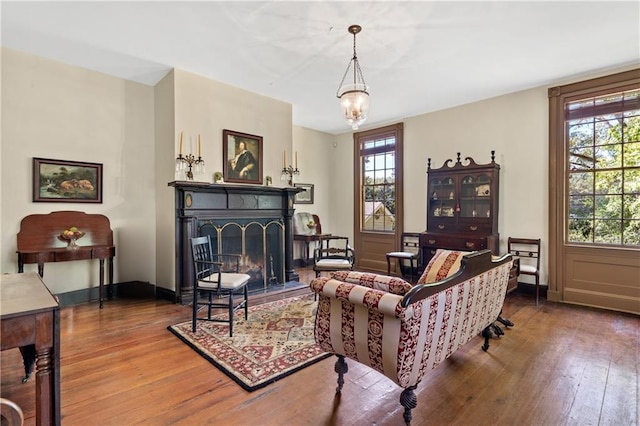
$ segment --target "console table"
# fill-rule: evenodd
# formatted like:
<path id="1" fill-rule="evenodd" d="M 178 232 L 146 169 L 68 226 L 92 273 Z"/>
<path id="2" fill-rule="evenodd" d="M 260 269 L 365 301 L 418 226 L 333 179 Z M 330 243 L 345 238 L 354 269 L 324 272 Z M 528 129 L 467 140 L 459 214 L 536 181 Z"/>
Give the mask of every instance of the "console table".
<path id="1" fill-rule="evenodd" d="M 108 264 L 108 285 L 113 284 L 113 259 L 115 255 L 115 247 L 113 243 L 113 233 L 111 229 L 109 220 L 106 216 L 98 214 L 88 214 L 78 211 L 59 211 L 46 214 L 36 214 L 27 216 L 22 219 L 17 237 L 18 269 L 19 274 L 24 271 L 24 264 L 38 264 L 38 272 L 40 276 L 44 277 L 44 263 L 80 260 L 98 259 L 100 268 L 99 285 L 99 306 L 103 309 L 105 272 L 105 259 Z M 74 226 L 86 234 L 78 242 L 78 246 L 74 248 L 68 246 L 68 242 L 60 237 L 62 231 Z"/>
<path id="2" fill-rule="evenodd" d="M 0 274 L 0 312 L 1 350 L 19 347 L 34 346 L 36 355 L 36 425 L 60 425 L 60 350 L 59 327 L 59 305 L 36 272 L 21 274 Z"/>

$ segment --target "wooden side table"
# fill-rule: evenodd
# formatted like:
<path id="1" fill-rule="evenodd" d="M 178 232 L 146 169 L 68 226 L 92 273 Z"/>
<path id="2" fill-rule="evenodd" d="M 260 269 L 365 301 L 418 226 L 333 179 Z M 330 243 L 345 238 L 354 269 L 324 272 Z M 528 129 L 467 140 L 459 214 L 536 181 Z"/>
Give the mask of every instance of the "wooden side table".
<path id="1" fill-rule="evenodd" d="M 60 366 L 59 305 L 38 274 L 34 272 L 22 274 L 0 274 L 0 326 L 2 338 L 0 342 L 1 350 L 32 345 L 36 348 L 36 425 L 61 425 L 60 408 Z"/>

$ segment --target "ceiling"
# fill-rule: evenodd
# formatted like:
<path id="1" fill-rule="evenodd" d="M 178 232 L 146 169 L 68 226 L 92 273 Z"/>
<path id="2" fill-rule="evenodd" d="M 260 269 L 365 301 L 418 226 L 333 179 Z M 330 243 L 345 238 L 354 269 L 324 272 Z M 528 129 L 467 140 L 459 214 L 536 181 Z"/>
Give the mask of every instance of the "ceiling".
<path id="1" fill-rule="evenodd" d="M 365 128 L 508 93 L 560 82 L 640 63 L 640 1 L 467 1 L 274 1 L 247 1 L 145 2 L 138 1 L 84 2 L 1 2 L 1 45 L 153 86 L 173 67 L 293 104 L 293 124 L 334 134 L 351 131 L 341 117 L 336 91 L 353 52 L 353 37 L 346 30 L 351 23 L 363 26 L 357 38 L 357 53 L 371 96 L 370 115 Z"/>

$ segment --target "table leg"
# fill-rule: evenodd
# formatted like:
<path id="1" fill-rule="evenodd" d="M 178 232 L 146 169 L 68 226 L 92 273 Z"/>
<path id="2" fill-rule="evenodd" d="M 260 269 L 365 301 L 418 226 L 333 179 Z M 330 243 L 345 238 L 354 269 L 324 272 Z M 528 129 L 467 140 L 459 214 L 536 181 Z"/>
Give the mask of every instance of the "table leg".
<path id="1" fill-rule="evenodd" d="M 110 301 L 113 297 L 113 257 L 108 258 L 108 274 L 109 294 Z"/>
<path id="2" fill-rule="evenodd" d="M 37 351 L 36 370 L 36 424 L 41 425 L 51 425 L 56 424 L 55 404 L 56 404 L 54 374 L 53 347 L 45 347 Z"/>
<path id="3" fill-rule="evenodd" d="M 103 308 L 104 294 L 104 259 L 100 258 L 102 259 L 99 259 L 100 268 L 99 285 L 99 306 L 101 310 Z"/>
<path id="4" fill-rule="evenodd" d="M 308 241 L 304 241 L 305 247 L 305 253 L 306 253 L 304 261 L 305 268 L 307 266 L 309 266 L 310 252 L 310 242 Z"/>

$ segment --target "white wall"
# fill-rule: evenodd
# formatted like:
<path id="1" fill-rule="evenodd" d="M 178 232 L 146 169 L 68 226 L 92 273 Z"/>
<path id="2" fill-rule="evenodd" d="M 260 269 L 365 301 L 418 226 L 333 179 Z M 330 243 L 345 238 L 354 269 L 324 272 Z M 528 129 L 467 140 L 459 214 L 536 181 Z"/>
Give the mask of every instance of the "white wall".
<path id="1" fill-rule="evenodd" d="M 155 259 L 155 194 L 154 187 L 153 88 L 5 48 L 2 48 L 2 171 L 1 273 L 17 273 L 16 237 L 21 219 L 27 215 L 62 210 L 76 210 L 106 215 L 110 219 L 117 250 L 115 265 L 115 282 L 134 280 L 155 282 L 154 262 L 145 262 L 144 258 Z M 103 163 L 103 204 L 32 202 L 32 157 Z M 97 260 L 45 264 L 45 279 L 52 292 L 57 293 L 97 286 L 99 278 Z M 36 270 L 36 265 L 25 265 L 25 271 Z"/>

